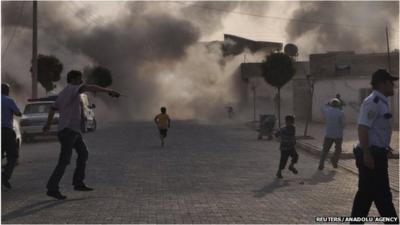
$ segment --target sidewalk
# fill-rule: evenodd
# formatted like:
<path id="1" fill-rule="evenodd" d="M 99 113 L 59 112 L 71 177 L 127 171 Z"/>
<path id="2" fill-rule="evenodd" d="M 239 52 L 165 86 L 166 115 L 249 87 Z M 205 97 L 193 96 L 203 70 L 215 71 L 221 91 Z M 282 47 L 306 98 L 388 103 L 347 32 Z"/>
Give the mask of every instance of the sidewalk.
<path id="1" fill-rule="evenodd" d="M 297 141 L 297 146 L 302 149 L 308 152 L 317 156 L 320 156 L 322 149 L 322 145 L 324 138 L 325 128 L 323 123 L 310 123 L 308 129 L 307 136 L 312 136 L 308 139 L 302 138 L 301 137 L 304 133 L 304 123 L 296 123 L 296 134 L 300 137 Z M 341 158 L 339 162 L 339 166 L 353 173 L 358 174 L 354 159 L 353 151 L 353 147 L 357 142 L 358 139 L 357 134 L 357 124 L 350 124 L 352 125 L 347 125 L 344 131 L 344 139 L 343 141 Z M 394 154 L 389 160 L 389 177 L 392 190 L 399 192 L 399 130 L 394 130 L 392 134 L 391 146 L 394 150 Z M 330 149 L 329 156 L 326 158 L 329 159 L 334 151 L 334 144 Z M 326 163 L 327 167 L 329 165 L 328 160 Z"/>
<path id="2" fill-rule="evenodd" d="M 313 137 L 309 139 L 302 139 L 301 136 L 303 136 L 305 124 L 303 123 L 296 123 L 296 135 L 300 137 L 297 142 L 299 147 L 306 148 L 311 152 L 315 153 L 319 155 L 322 149 L 322 146 L 325 134 L 325 123 L 309 123 L 307 135 Z M 353 146 L 357 144 L 358 139 L 357 128 L 357 124 L 346 125 L 344 132 L 344 138 L 342 146 L 342 150 L 341 159 L 354 159 L 353 150 Z M 392 133 L 391 146 L 394 150 L 393 158 L 399 159 L 399 131 L 395 129 Z M 330 157 L 334 150 L 334 144 L 329 152 Z"/>

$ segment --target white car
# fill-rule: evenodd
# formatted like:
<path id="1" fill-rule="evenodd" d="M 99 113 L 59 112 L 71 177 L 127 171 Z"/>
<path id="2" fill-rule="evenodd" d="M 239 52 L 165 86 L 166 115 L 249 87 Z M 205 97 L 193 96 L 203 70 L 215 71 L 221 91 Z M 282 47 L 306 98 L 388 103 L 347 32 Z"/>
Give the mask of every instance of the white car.
<path id="1" fill-rule="evenodd" d="M 22 142 L 22 138 L 20 128 L 20 126 L 17 120 L 15 118 L 13 121 L 13 128 L 15 132 L 16 136 L 17 148 L 18 152 L 21 147 Z"/>
<path id="2" fill-rule="evenodd" d="M 20 120 L 20 127 L 22 135 L 22 139 L 24 142 L 28 142 L 32 141 L 35 137 L 44 135 L 43 128 L 47 121 L 49 111 L 54 102 L 55 101 L 39 101 L 35 102 L 31 102 L 26 105 L 22 116 Z M 59 114 L 56 112 L 54 116 L 50 130 L 48 133 L 49 135 L 53 135 L 57 133 L 58 127 Z"/>

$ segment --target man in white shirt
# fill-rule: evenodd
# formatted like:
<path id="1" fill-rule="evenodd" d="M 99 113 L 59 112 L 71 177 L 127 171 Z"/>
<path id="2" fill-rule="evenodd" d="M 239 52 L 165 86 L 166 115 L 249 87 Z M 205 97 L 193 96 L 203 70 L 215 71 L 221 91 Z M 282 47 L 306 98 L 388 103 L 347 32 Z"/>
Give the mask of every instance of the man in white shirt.
<path id="1" fill-rule="evenodd" d="M 72 70 L 67 75 L 67 85 L 58 95 L 57 99 L 49 112 L 48 119 L 46 124 L 43 129 L 44 132 L 48 132 L 50 128 L 52 120 L 56 111 L 59 111 L 58 138 L 61 144 L 61 150 L 58 162 L 47 184 L 47 195 L 60 200 L 67 198 L 60 193 L 58 185 L 64 173 L 67 166 L 70 162 L 72 154 L 72 149 L 74 148 L 78 154 L 75 171 L 73 177 L 74 190 L 79 191 L 92 191 L 93 189 L 86 186 L 83 182 L 85 175 L 86 162 L 88 158 L 88 154 L 87 147 L 83 140 L 81 133 L 81 99 L 80 94 L 87 91 L 94 92 L 106 92 L 112 97 L 120 97 L 119 93 L 113 90 L 94 85 L 83 84 L 82 75 L 81 71 Z"/>
<path id="2" fill-rule="evenodd" d="M 331 158 L 331 162 L 334 168 L 337 168 L 338 163 L 342 149 L 343 136 L 344 124 L 344 114 L 341 108 L 341 103 L 339 99 L 333 98 L 329 103 L 329 104 L 325 106 L 324 111 L 323 109 L 326 123 L 325 136 L 319 165 L 318 169 L 323 171 L 324 167 L 324 163 L 326 159 L 328 153 L 334 142 L 335 144 L 335 151 L 333 157 Z"/>

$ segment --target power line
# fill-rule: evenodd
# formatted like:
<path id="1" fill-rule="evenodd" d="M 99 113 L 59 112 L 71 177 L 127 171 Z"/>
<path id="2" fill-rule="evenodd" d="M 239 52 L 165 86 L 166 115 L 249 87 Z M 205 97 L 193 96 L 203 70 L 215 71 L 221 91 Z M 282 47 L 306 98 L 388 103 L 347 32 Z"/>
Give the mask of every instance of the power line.
<path id="1" fill-rule="evenodd" d="M 268 19 L 272 19 L 290 21 L 300 23 L 316 24 L 334 26 L 344 26 L 363 29 L 385 29 L 385 27 L 375 26 L 369 26 L 350 24 L 343 24 L 328 22 L 323 22 L 307 20 L 303 20 L 291 18 L 278 17 L 262 15 L 249 13 L 245 12 L 235 11 L 230 11 L 206 6 L 198 5 L 190 5 L 186 3 L 182 2 L 171 2 L 174 3 L 184 5 L 190 7 L 202 8 L 205 9 L 217 11 L 229 14 L 236 14 L 254 17 L 256 17 Z M 390 30 L 392 30 L 398 32 L 398 30 L 390 28 Z"/>
<path id="2" fill-rule="evenodd" d="M 15 25 L 12 33 L 10 38 L 2 55 L 2 60 L 3 60 L 6 54 L 9 47 L 15 36 L 17 28 L 18 28 L 22 20 L 23 15 L 24 3 L 26 2 L 22 1 L 21 3 L 19 15 L 18 19 L 18 23 Z"/>
<path id="3" fill-rule="evenodd" d="M 85 20 L 93 23 L 97 25 L 104 25 L 104 18 L 101 16 L 97 16 L 90 12 L 90 11 L 86 11 L 84 12 L 88 15 L 87 17 L 83 16 L 81 17 Z M 72 2 L 67 2 L 74 5 L 77 10 L 82 10 L 82 8 L 89 8 L 91 7 L 79 1 L 70 1 Z"/>

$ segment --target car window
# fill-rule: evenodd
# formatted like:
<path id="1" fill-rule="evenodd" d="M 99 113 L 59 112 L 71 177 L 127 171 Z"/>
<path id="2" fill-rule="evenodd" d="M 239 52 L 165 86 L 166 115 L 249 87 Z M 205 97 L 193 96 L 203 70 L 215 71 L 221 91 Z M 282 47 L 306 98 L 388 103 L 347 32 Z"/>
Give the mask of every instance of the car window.
<path id="1" fill-rule="evenodd" d="M 36 104 L 26 105 L 24 112 L 24 114 L 44 113 L 48 113 L 52 105 L 51 103 L 47 103 L 45 104 Z"/>

